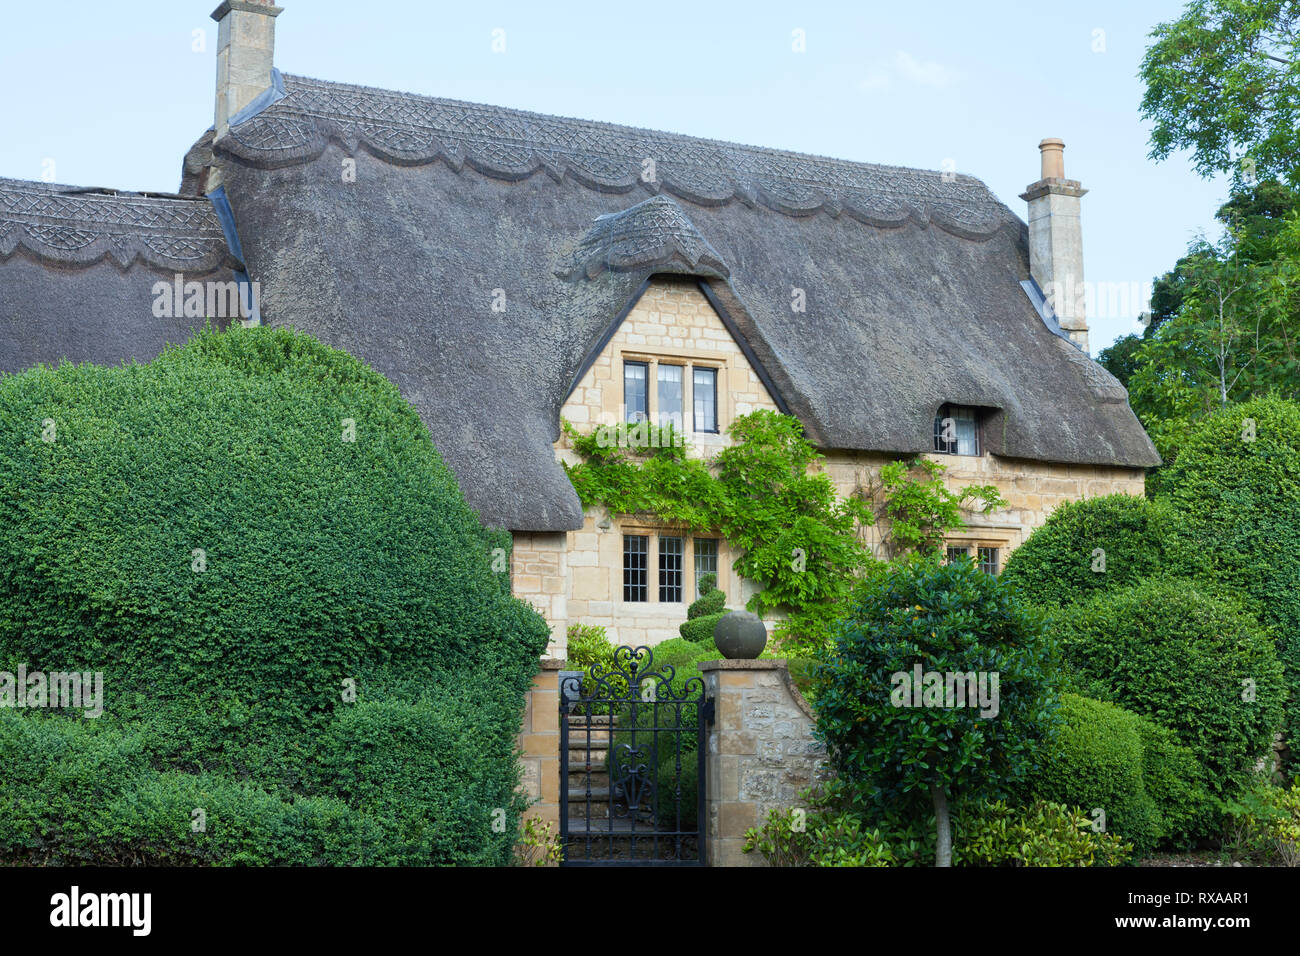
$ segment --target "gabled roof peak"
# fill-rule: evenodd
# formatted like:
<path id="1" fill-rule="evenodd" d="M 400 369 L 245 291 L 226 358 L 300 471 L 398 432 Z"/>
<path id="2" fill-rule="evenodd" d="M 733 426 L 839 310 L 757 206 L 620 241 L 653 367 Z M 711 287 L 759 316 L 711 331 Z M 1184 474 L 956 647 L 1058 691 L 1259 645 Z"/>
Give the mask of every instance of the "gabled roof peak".
<path id="1" fill-rule="evenodd" d="M 575 280 L 583 276 L 591 280 L 606 270 L 620 272 L 638 271 L 672 273 L 726 279 L 730 272 L 721 257 L 700 233 L 679 205 L 668 196 L 654 196 L 626 209 L 598 217 L 570 257 L 567 267 L 556 273 L 561 277 Z"/>

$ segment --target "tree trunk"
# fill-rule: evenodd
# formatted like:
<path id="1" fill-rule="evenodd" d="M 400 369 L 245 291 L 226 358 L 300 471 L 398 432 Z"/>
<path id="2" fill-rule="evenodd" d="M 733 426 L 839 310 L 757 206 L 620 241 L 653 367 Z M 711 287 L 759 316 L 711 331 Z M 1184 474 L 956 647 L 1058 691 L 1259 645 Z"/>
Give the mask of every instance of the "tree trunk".
<path id="1" fill-rule="evenodd" d="M 952 837 L 947 798 L 944 790 L 939 784 L 931 784 L 931 795 L 935 811 L 937 844 L 936 851 L 936 867 L 952 867 Z"/>

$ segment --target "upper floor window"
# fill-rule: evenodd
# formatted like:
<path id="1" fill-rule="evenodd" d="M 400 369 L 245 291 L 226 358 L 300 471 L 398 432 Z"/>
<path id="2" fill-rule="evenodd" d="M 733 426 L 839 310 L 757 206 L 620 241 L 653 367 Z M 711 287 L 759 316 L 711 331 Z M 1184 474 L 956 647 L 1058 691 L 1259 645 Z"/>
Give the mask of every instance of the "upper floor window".
<path id="1" fill-rule="evenodd" d="M 661 428 L 670 426 L 680 432 L 683 428 L 683 367 L 678 365 L 658 364 L 658 424 Z"/>
<path id="2" fill-rule="evenodd" d="M 643 362 L 629 362 L 624 362 L 624 402 L 626 410 L 626 421 L 632 423 L 647 420 L 649 412 L 648 373 L 648 364 Z"/>
<path id="3" fill-rule="evenodd" d="M 934 425 L 934 451 L 938 453 L 971 456 L 981 456 L 981 446 L 978 409 L 954 405 L 943 405 L 936 415 Z"/>
<path id="4" fill-rule="evenodd" d="M 718 367 L 701 365 L 685 360 L 679 362 L 663 361 L 653 358 L 623 360 L 623 391 L 624 421 L 629 424 L 652 422 L 661 428 L 671 428 L 680 435 L 688 430 L 684 414 L 689 405 L 692 411 L 691 427 L 697 433 L 720 434 L 720 372 Z"/>
<path id="5" fill-rule="evenodd" d="M 694 367 L 693 375 L 694 431 L 715 433 L 719 432 L 717 413 L 717 368 Z"/>

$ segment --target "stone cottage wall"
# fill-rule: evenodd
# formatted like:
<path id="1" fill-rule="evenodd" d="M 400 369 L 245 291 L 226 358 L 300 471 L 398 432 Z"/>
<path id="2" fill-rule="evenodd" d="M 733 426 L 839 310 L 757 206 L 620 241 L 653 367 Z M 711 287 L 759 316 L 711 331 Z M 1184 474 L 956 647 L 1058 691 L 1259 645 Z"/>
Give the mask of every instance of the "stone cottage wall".
<path id="1" fill-rule="evenodd" d="M 1049 517 L 1062 503 L 1117 493 L 1144 496 L 1146 472 L 1142 469 L 1104 466 L 1077 466 L 1007 458 L 987 454 L 982 456 L 928 455 L 946 467 L 945 486 L 954 491 L 966 485 L 995 485 L 1009 506 L 986 515 L 967 515 L 968 529 L 950 534 L 951 543 L 965 542 L 972 547 L 998 547 L 1004 549 L 1003 560 Z M 894 459 L 881 453 L 828 452 L 823 467 L 843 497 L 878 480 L 881 467 Z M 878 547 L 887 527 L 882 525 L 862 529 L 863 538 L 878 557 L 883 557 Z"/>
<path id="2" fill-rule="evenodd" d="M 545 653 L 546 658 L 564 658 L 567 646 L 566 635 L 568 615 L 568 564 L 570 559 L 567 537 L 564 533 L 530 533 L 514 532 L 511 559 L 511 586 L 513 595 L 529 602 L 544 617 L 551 629 L 551 638 Z"/>

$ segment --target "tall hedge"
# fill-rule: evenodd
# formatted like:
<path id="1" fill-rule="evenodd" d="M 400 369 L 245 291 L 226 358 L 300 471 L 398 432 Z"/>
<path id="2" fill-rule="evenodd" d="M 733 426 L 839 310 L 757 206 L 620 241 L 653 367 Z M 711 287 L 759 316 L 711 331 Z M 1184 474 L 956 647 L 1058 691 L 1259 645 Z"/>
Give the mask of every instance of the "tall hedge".
<path id="1" fill-rule="evenodd" d="M 1206 595 L 1187 580 L 1158 580 L 1094 597 L 1056 612 L 1050 624 L 1059 638 L 1069 689 L 1088 697 L 1112 702 L 1169 728 L 1209 772 L 1209 786 L 1218 793 L 1229 792 L 1246 778 L 1259 757 L 1266 755 L 1281 721 L 1285 690 L 1282 673 L 1270 635 L 1253 616 L 1232 603 Z"/>
<path id="2" fill-rule="evenodd" d="M 1162 484 L 1173 503 L 1187 518 L 1187 542 L 1209 559 L 1209 575 L 1247 595 L 1254 613 L 1274 630 L 1278 655 L 1286 671 L 1290 694 L 1288 738 L 1294 751 L 1300 749 L 1300 403 L 1273 398 L 1265 398 L 1231 406 L 1201 422 L 1183 446 Z"/>
<path id="3" fill-rule="evenodd" d="M 491 570 L 503 537 L 481 528 L 418 416 L 391 383 L 356 359 L 289 330 L 204 332 L 146 365 L 41 367 L 0 379 L 0 641 L 0 670 L 90 670 L 104 673 L 106 709 L 99 732 L 136 741 L 152 789 L 180 775 L 202 774 L 231 788 L 250 787 L 290 806 L 305 798 L 332 800 L 407 834 L 420 853 L 378 854 L 378 862 L 503 862 L 514 827 L 493 827 L 495 809 L 517 814 L 514 746 L 523 700 L 548 632 L 540 616 L 508 595 L 503 576 Z M 61 821 L 46 820 L 46 856 L 57 860 Z M 125 810 L 112 837 L 130 842 L 139 821 Z M 22 857 L 22 847 L 0 842 L 0 859 Z M 187 847 L 140 851 L 185 857 Z M 325 862 L 354 862 L 344 850 Z"/>

